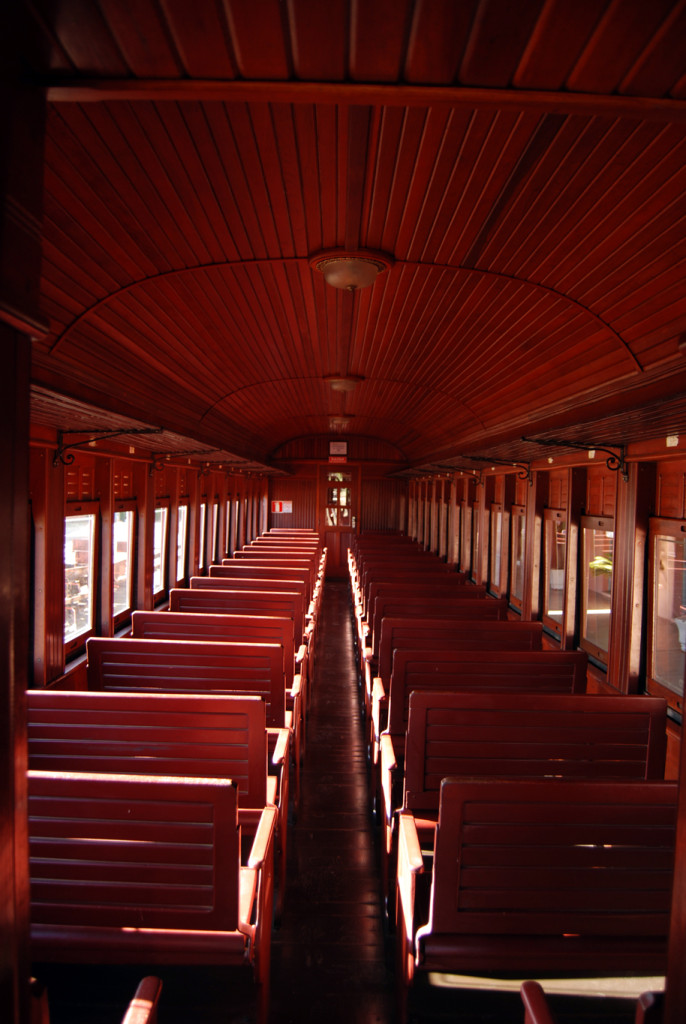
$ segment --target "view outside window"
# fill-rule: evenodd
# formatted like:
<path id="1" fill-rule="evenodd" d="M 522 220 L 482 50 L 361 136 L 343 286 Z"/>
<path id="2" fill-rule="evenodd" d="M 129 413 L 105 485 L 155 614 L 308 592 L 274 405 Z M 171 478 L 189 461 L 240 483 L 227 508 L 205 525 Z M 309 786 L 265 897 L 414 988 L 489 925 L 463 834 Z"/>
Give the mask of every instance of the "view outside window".
<path id="1" fill-rule="evenodd" d="M 166 583 L 166 568 L 168 513 L 167 507 L 160 507 L 155 509 L 153 544 L 153 594 L 158 595 L 164 590 Z"/>
<path id="2" fill-rule="evenodd" d="M 130 610 L 132 606 L 134 563 L 135 512 L 131 510 L 120 510 L 115 513 L 113 523 L 113 615 L 115 619 Z"/>
<path id="3" fill-rule="evenodd" d="M 680 525 L 674 524 L 672 533 L 661 527 L 658 533 L 652 536 L 652 614 L 649 676 L 654 681 L 675 695 L 683 695 L 686 654 L 686 536 L 682 533 Z"/>
<path id="4" fill-rule="evenodd" d="M 350 473 L 337 472 L 329 472 L 328 477 L 326 512 L 326 527 L 347 527 L 351 525 L 351 486 L 352 477 Z"/>
<path id="5" fill-rule="evenodd" d="M 200 506 L 200 534 L 199 557 L 199 568 L 200 570 L 204 569 L 205 565 L 206 537 L 207 506 L 204 501 Z"/>
<path id="6" fill-rule="evenodd" d="M 186 574 L 187 541 L 188 533 L 188 505 L 179 505 L 178 510 L 177 551 L 177 582 L 181 582 L 185 578 Z"/>
<path id="7" fill-rule="evenodd" d="M 95 598 L 94 600 L 96 514 L 85 514 L 65 517 L 64 555 L 65 579 L 65 602 L 64 639 L 65 643 L 76 639 L 92 630 L 94 626 Z"/>
<path id="8" fill-rule="evenodd" d="M 491 590 L 498 595 L 501 591 L 501 574 L 503 531 L 503 512 L 501 506 L 491 505 L 491 518 L 489 564 L 489 574 Z"/>
<path id="9" fill-rule="evenodd" d="M 547 625 L 552 627 L 559 634 L 562 628 L 564 609 L 566 549 L 567 537 L 566 513 L 556 510 L 545 510 L 544 541 L 544 600 L 543 615 Z"/>
<path id="10" fill-rule="evenodd" d="M 522 606 L 524 590 L 525 537 L 525 509 L 521 506 L 513 506 L 512 513 L 512 545 L 511 568 L 511 590 L 510 597 L 512 604 L 518 607 Z"/>
<path id="11" fill-rule="evenodd" d="M 471 572 L 472 539 L 472 517 L 473 519 L 472 506 L 466 501 L 462 506 L 462 529 L 461 556 L 460 567 L 463 572 Z"/>
<path id="12" fill-rule="evenodd" d="M 219 550 L 219 504 L 215 501 L 212 505 L 211 516 L 211 530 L 210 534 L 211 546 L 211 559 L 212 563 L 216 563 L 220 561 Z"/>
<path id="13" fill-rule="evenodd" d="M 613 566 L 614 526 L 613 520 L 584 518 L 582 522 L 582 563 L 583 567 L 582 592 L 581 646 L 603 663 L 607 665 L 609 646 Z"/>

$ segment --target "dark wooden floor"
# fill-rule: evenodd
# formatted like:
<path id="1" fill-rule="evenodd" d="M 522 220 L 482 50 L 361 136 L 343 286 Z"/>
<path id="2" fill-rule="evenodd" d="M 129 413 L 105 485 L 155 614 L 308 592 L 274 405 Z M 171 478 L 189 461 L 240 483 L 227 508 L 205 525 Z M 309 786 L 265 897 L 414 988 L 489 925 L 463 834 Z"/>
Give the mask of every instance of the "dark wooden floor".
<path id="1" fill-rule="evenodd" d="M 300 808 L 290 830 L 287 893 L 282 921 L 273 934 L 269 1024 L 298 1024 L 314 1021 L 330 1024 L 396 1024 L 392 939 L 384 925 L 380 895 L 378 829 L 373 820 L 369 794 L 369 775 L 363 738 L 348 586 L 341 580 L 326 583 L 320 620 L 316 668 L 303 764 Z M 256 1007 L 250 978 L 217 968 L 167 968 L 142 964 L 124 968 L 73 968 L 60 965 L 35 965 L 35 973 L 47 984 L 53 1024 L 118 1024 L 125 1004 L 143 973 L 153 973 L 164 979 L 158 1024 L 255 1024 Z M 517 993 L 486 993 L 473 990 L 449 991 L 424 986 L 413 993 L 409 1011 L 413 1024 L 523 1024 L 523 1009 Z M 598 1020 L 574 1000 L 560 1006 L 560 1023 Z M 605 1017 L 605 1024 L 627 1024 L 630 1016 L 624 1001 Z"/>

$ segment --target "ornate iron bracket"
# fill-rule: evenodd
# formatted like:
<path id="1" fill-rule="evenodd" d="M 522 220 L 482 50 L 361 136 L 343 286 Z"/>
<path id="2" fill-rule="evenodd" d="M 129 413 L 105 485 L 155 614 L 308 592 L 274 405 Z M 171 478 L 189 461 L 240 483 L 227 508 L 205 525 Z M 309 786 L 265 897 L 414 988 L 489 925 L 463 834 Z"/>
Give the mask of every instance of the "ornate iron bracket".
<path id="1" fill-rule="evenodd" d="M 623 446 L 616 446 L 616 451 L 610 448 L 591 444 L 586 444 L 568 440 L 558 439 L 540 439 L 521 437 L 521 441 L 551 447 L 568 447 L 589 452 L 600 452 L 607 456 L 606 465 L 611 471 L 620 472 L 624 481 L 628 482 L 628 468 L 625 458 L 625 450 Z"/>
<path id="2" fill-rule="evenodd" d="M 58 445 L 53 458 L 53 466 L 57 467 L 60 463 L 64 465 L 71 465 L 75 461 L 75 457 L 71 450 L 77 448 L 88 446 L 95 441 L 105 440 L 128 435 L 158 434 L 163 432 L 163 428 L 130 428 L 114 431 L 101 431 L 91 432 L 92 436 L 80 441 L 68 444 L 63 443 L 64 436 L 84 433 L 84 431 L 67 431 L 58 433 Z"/>
<path id="3" fill-rule="evenodd" d="M 477 456 L 462 455 L 461 458 L 482 462 L 486 464 L 508 466 L 517 469 L 517 478 L 523 480 L 528 480 L 530 485 L 534 482 L 531 473 L 530 464 L 526 464 L 484 456 L 476 455 Z"/>

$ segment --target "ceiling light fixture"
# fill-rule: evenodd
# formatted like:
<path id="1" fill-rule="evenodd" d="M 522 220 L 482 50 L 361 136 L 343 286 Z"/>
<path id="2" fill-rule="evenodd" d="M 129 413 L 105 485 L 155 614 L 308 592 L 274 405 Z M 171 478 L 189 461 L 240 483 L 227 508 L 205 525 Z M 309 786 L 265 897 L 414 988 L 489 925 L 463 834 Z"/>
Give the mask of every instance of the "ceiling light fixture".
<path id="1" fill-rule="evenodd" d="M 385 254 L 369 251 L 352 252 L 336 249 L 319 253 L 310 258 L 310 266 L 322 273 L 327 283 L 333 287 L 351 292 L 372 285 L 380 273 L 392 266 L 393 260 Z"/>
<path id="2" fill-rule="evenodd" d="M 330 386 L 333 391 L 342 392 L 352 392 L 364 378 L 360 376 L 352 375 L 339 376 L 335 375 L 328 375 L 323 378 Z"/>

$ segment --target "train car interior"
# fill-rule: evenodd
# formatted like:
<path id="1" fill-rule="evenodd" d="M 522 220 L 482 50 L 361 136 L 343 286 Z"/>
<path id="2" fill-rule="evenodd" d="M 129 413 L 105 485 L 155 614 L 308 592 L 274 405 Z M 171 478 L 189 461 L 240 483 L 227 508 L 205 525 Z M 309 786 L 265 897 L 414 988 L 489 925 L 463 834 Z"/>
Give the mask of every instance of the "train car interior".
<path id="1" fill-rule="evenodd" d="M 686 2 L 672 0 L 5 0 L 0 9 L 0 336 L 2 343 L 0 498 L 0 821 L 0 1007 L 6 1024 L 158 1023 L 501 1024 L 682 1024 L 686 1018 L 686 753 L 681 739 L 686 647 Z M 230 715 L 246 724 L 259 705 L 249 743 L 228 738 Z"/>

